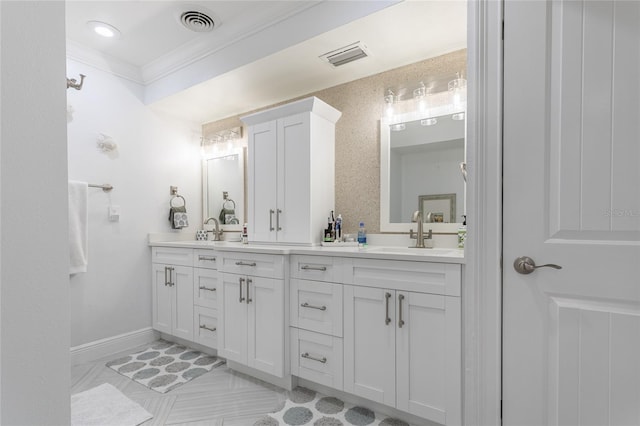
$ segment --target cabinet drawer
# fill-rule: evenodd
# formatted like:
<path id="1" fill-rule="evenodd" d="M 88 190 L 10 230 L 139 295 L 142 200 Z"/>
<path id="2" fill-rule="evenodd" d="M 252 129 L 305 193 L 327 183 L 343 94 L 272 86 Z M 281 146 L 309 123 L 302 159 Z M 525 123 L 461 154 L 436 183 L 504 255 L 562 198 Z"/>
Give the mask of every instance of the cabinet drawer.
<path id="1" fill-rule="evenodd" d="M 200 268 L 194 268 L 194 304 L 200 306 L 215 309 L 217 308 L 218 279 L 218 272 L 215 270 Z"/>
<path id="2" fill-rule="evenodd" d="M 185 266 L 193 266 L 193 249 L 183 248 L 161 247 L 152 247 L 152 263 L 156 263 Z"/>
<path id="3" fill-rule="evenodd" d="M 308 330 L 342 337 L 343 327 L 343 312 L 342 285 L 315 281 L 290 279 L 290 322 L 292 326 Z"/>
<path id="4" fill-rule="evenodd" d="M 291 371 L 293 375 L 324 385 L 340 390 L 343 390 L 343 343 L 341 338 L 326 335 L 299 329 L 291 327 Z"/>
<path id="5" fill-rule="evenodd" d="M 212 250 L 200 249 L 194 249 L 194 261 L 193 266 L 200 268 L 217 269 L 217 253 Z"/>
<path id="6" fill-rule="evenodd" d="M 253 253 L 227 252 L 218 252 L 219 269 L 226 273 L 240 274 L 269 278 L 284 279 L 284 256 Z"/>
<path id="7" fill-rule="evenodd" d="M 217 349 L 217 310 L 199 306 L 194 306 L 194 340 L 198 343 L 211 348 Z"/>
<path id="8" fill-rule="evenodd" d="M 318 281 L 333 282 L 338 282 L 341 280 L 340 259 L 326 256 L 314 256 L 292 255 L 291 260 L 290 272 L 291 277 Z"/>
<path id="9" fill-rule="evenodd" d="M 461 274 L 461 265 L 457 264 L 367 259 L 345 259 L 344 274 L 344 283 L 388 289 L 454 296 L 460 296 Z"/>

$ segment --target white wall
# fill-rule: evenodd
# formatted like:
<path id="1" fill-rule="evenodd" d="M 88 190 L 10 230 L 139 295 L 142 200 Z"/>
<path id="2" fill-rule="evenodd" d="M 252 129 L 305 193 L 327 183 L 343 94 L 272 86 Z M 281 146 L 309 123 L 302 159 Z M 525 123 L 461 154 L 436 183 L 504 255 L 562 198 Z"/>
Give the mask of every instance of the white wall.
<path id="1" fill-rule="evenodd" d="M 1 425 L 56 425 L 69 424 L 69 315 L 67 175 L 65 108 L 65 2 L 25 2 L 0 2 L 1 76 L 0 119 L 0 219 L 1 240 L 0 247 L 0 340 L 1 344 L 0 385 Z"/>
<path id="2" fill-rule="evenodd" d="M 108 183 L 115 187 L 108 195 L 99 189 L 89 189 L 89 257 L 87 273 L 77 274 L 71 278 L 71 347 L 76 346 L 151 326 L 151 277 L 150 248 L 146 245 L 149 232 L 172 232 L 167 221 L 170 197 L 169 187 L 174 184 L 187 201 L 187 210 L 190 215 L 190 226 L 182 231 L 195 235 L 195 230 L 202 228 L 201 185 L 200 124 L 175 120 L 155 113 L 141 102 L 142 87 L 134 83 L 67 58 L 68 76 L 78 78 L 79 73 L 87 75 L 82 91 L 68 90 L 68 103 L 73 109 L 73 118 L 68 124 L 69 179 L 101 184 Z M 97 149 L 96 143 L 99 132 L 110 135 L 118 145 L 117 155 L 106 154 Z M 110 203 L 121 207 L 120 222 L 108 222 L 107 209 Z"/>

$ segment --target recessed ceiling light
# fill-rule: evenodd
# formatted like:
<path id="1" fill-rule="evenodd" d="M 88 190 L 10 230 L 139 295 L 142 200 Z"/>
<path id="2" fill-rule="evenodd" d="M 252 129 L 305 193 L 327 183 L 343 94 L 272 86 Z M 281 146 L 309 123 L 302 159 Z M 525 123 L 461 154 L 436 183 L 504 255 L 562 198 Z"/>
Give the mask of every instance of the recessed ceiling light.
<path id="1" fill-rule="evenodd" d="M 94 32 L 102 37 L 109 38 L 115 38 L 119 37 L 121 33 L 117 28 L 107 23 L 102 22 L 98 21 L 88 21 L 87 26 L 94 31 Z"/>

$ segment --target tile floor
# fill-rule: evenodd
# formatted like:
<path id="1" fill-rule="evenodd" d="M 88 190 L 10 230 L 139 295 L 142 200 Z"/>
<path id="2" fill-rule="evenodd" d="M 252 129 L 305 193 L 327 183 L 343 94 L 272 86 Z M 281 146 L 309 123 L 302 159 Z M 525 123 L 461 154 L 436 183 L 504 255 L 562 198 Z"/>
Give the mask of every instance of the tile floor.
<path id="1" fill-rule="evenodd" d="M 285 390 L 231 370 L 224 365 L 217 368 L 166 394 L 161 394 L 131 380 L 105 366 L 106 361 L 133 352 L 130 350 L 92 362 L 76 365 L 71 368 L 71 394 L 83 391 L 104 383 L 110 383 L 130 398 L 137 402 L 155 416 L 143 426 L 160 425 L 207 426 L 249 426 L 282 405 L 287 398 L 287 394 Z"/>

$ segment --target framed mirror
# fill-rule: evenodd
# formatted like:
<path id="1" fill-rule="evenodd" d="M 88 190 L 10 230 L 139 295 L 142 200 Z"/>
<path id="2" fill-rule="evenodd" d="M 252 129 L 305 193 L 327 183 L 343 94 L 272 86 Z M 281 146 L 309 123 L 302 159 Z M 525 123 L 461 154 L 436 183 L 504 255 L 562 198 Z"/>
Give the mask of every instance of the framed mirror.
<path id="1" fill-rule="evenodd" d="M 245 185 L 246 179 L 245 175 L 246 165 L 246 146 L 221 153 L 217 153 L 203 160 L 203 221 L 210 217 L 217 218 L 222 229 L 226 231 L 242 231 L 242 225 L 246 222 L 246 196 Z"/>
<path id="2" fill-rule="evenodd" d="M 449 107 L 433 111 L 430 115 L 409 114 L 394 118 L 393 122 L 386 118 L 381 119 L 380 124 L 381 139 L 380 228 L 382 232 L 408 232 L 410 228 L 416 228 L 416 224 L 411 222 L 413 211 L 420 210 L 427 229 L 443 233 L 455 233 L 460 225 L 465 206 L 465 183 L 461 170 L 461 165 L 465 160 L 465 115 L 463 110 L 453 110 Z"/>

